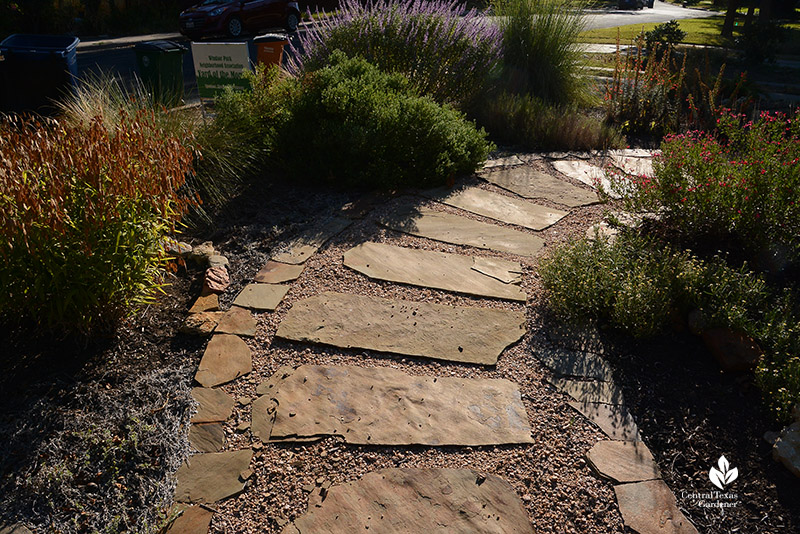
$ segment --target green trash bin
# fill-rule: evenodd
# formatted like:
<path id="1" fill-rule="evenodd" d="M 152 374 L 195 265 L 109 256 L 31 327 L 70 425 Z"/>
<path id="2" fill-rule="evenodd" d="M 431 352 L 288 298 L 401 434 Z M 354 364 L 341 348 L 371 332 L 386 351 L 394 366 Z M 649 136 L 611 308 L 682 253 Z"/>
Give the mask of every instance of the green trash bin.
<path id="1" fill-rule="evenodd" d="M 139 42 L 135 47 L 139 75 L 145 87 L 152 92 L 155 101 L 167 107 L 174 107 L 182 103 L 184 92 L 183 67 L 183 55 L 187 52 L 186 48 L 172 41 L 162 40 Z"/>

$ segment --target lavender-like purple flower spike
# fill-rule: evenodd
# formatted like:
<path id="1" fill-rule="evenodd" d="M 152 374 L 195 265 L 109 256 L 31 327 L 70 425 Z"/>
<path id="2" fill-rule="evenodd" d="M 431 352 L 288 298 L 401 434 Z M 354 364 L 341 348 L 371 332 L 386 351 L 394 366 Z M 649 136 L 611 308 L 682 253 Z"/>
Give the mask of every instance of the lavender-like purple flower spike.
<path id="1" fill-rule="evenodd" d="M 325 66 L 332 51 L 339 49 L 349 56 L 361 56 L 384 70 L 406 74 L 420 92 L 432 95 L 437 101 L 463 104 L 475 96 L 500 59 L 502 38 L 499 28 L 489 22 L 475 9 L 468 10 L 455 0 L 361 0 L 342 0 L 338 14 L 331 17 L 319 17 L 319 22 L 299 37 L 299 46 L 292 55 L 288 65 L 290 72 L 299 75 Z"/>

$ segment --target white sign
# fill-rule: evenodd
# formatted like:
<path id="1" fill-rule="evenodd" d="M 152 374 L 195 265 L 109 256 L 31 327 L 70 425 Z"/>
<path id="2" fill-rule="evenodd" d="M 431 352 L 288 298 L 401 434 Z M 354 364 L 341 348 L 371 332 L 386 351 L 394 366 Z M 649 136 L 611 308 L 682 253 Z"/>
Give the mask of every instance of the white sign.
<path id="1" fill-rule="evenodd" d="M 249 83 L 244 77 L 244 71 L 251 69 L 248 42 L 220 43 L 192 43 L 191 45 L 199 95 L 202 98 L 212 98 L 222 93 L 225 87 L 230 86 L 237 88 L 249 88 Z"/>

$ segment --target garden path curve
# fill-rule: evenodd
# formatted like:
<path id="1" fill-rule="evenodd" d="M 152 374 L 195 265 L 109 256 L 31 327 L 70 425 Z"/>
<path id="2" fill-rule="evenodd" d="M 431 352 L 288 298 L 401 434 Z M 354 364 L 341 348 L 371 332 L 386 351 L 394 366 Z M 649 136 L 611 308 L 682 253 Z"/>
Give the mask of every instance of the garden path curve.
<path id="1" fill-rule="evenodd" d="M 546 330 L 546 348 L 532 347 L 525 288 L 535 274 L 530 267 L 549 241 L 537 232 L 558 224 L 574 210 L 599 201 L 591 188 L 604 184 L 605 173 L 582 156 L 551 154 L 547 156 L 516 156 L 488 163 L 479 180 L 458 191 L 421 192 L 422 197 L 399 199 L 375 217 L 377 222 L 392 231 L 450 244 L 449 253 L 368 241 L 350 244 L 338 263 L 386 288 L 405 285 L 449 293 L 479 296 L 490 305 L 454 305 L 327 290 L 294 298 L 290 307 L 282 302 L 305 275 L 306 263 L 353 222 L 337 216 L 294 240 L 272 258 L 239 294 L 213 334 L 197 371 L 194 396 L 199 405 L 188 435 L 196 452 L 178 471 L 175 498 L 179 505 L 171 534 L 219 532 L 213 513 L 228 526 L 237 518 L 221 518 L 226 499 L 255 491 L 256 468 L 252 460 L 269 447 L 296 448 L 321 439 L 339 439 L 346 444 L 394 450 L 399 458 L 421 447 L 484 448 L 489 459 L 499 446 L 521 450 L 536 445 L 533 414 L 519 385 L 499 367 L 510 347 L 520 347 L 549 371 L 548 398 L 596 425 L 606 436 L 585 453 L 589 466 L 612 483 L 623 522 L 637 532 L 696 533 L 676 506 L 673 494 L 664 483 L 597 345 L 592 330 Z M 263 531 L 291 534 L 372 532 L 389 533 L 532 533 L 530 496 L 498 475 L 469 464 L 452 467 L 403 467 L 403 461 L 392 467 L 372 470 L 334 486 L 322 476 L 302 487 L 309 503 L 306 512 L 288 518 L 276 517 L 265 509 Z M 253 352 L 278 341 L 296 352 L 317 346 L 339 364 L 281 366 L 255 387 L 255 397 L 232 398 L 224 389 L 254 371 Z M 635 172 L 648 168 L 650 153 L 613 153 L 610 162 Z M 400 358 L 404 356 L 420 359 L 414 373 L 374 364 L 371 358 Z M 252 313 L 280 314 L 279 324 L 264 342 Z M 246 405 L 250 414 L 231 433 L 229 417 Z M 550 161 L 563 175 L 535 168 Z M 476 373 L 465 379 L 448 367 Z"/>

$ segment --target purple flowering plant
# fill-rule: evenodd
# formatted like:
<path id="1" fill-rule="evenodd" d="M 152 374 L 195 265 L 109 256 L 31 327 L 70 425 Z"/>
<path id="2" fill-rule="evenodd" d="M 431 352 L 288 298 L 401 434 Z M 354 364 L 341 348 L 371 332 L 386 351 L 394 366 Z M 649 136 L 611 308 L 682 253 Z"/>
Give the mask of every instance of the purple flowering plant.
<path id="1" fill-rule="evenodd" d="M 319 19 L 318 23 L 300 37 L 300 45 L 289 67 L 290 71 L 298 75 L 326 67 L 334 50 L 340 50 L 350 57 L 361 57 L 386 72 L 400 73 L 408 77 L 412 85 L 418 92 L 432 96 L 436 101 L 463 107 L 476 97 L 500 62 L 502 37 L 500 30 L 474 9 L 468 9 L 454 0 L 408 0 L 397 2 L 389 0 L 341 0 L 339 11 L 333 16 Z"/>

